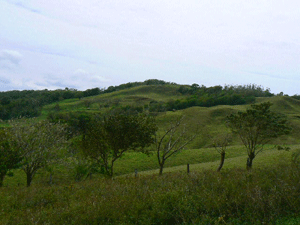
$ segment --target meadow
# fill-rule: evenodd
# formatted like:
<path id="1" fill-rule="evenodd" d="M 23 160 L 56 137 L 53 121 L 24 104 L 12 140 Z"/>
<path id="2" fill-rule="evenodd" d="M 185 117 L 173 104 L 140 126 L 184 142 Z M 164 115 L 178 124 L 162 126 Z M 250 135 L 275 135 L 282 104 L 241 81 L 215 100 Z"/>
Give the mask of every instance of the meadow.
<path id="1" fill-rule="evenodd" d="M 5 178 L 4 185 L 0 190 L 0 224 L 300 224 L 300 160 L 299 156 L 300 146 L 300 101 L 287 96 L 274 96 L 272 97 L 256 97 L 256 103 L 269 101 L 273 103 L 272 110 L 286 115 L 292 128 L 292 133 L 271 141 L 254 159 L 252 171 L 246 171 L 247 152 L 237 136 L 233 136 L 232 140 L 226 151 L 225 163 L 220 173 L 216 172 L 220 159 L 220 155 L 213 146 L 213 139 L 230 132 L 225 123 L 226 116 L 247 109 L 250 105 L 221 105 L 210 107 L 195 106 L 180 110 L 160 111 L 155 113 L 157 123 L 159 128 L 158 133 L 164 131 L 172 121 L 180 116 L 184 116 L 186 126 L 190 128 L 191 135 L 197 128 L 198 136 L 181 151 L 166 161 L 163 176 L 158 175 L 159 167 L 153 146 L 149 148 L 150 154 L 130 151 L 116 161 L 114 178 L 107 178 L 100 174 L 94 174 L 77 179 L 76 171 L 82 163 L 79 158 L 69 154 L 66 148 L 64 157 L 52 164 L 38 171 L 30 187 L 26 188 L 26 178 L 22 169 L 13 170 L 14 176 Z M 177 92 L 178 87 L 173 85 L 164 86 L 141 86 L 85 98 L 64 100 L 46 105 L 42 108 L 41 115 L 32 121 L 46 120 L 52 114 L 84 113 L 89 114 L 105 113 L 118 108 L 138 107 L 147 108 L 151 104 L 163 103 L 172 100 L 184 99 L 183 95 Z M 278 145 L 289 147 L 289 151 L 276 149 Z M 3 122 L 0 126 L 7 127 L 9 123 Z M 187 173 L 187 164 L 189 164 L 190 173 Z"/>
<path id="2" fill-rule="evenodd" d="M 156 175 L 156 171 L 141 173 L 138 177 L 130 176 L 117 176 L 112 179 L 96 177 L 79 182 L 56 183 L 49 185 L 41 175 L 30 188 L 11 185 L 0 189 L 0 205 L 1 209 L 0 218 L 1 224 L 298 224 L 300 220 L 299 214 L 300 200 L 300 170 L 299 161 L 291 162 L 292 152 L 277 154 L 278 163 L 272 160 L 265 162 L 266 155 L 259 156 L 251 173 L 238 165 L 242 157 L 233 158 L 225 162 L 228 167 L 224 167 L 220 173 L 211 170 L 212 162 L 195 165 L 189 175 L 181 168 L 174 167 L 161 176 Z"/>

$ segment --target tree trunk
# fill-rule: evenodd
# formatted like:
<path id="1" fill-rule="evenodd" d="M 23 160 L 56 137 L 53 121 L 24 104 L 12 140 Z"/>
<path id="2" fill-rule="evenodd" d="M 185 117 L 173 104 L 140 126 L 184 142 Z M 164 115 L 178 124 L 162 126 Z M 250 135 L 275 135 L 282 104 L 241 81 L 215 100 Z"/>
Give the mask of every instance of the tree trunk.
<path id="1" fill-rule="evenodd" d="M 164 166 L 164 162 L 163 162 L 159 164 L 161 165 L 160 166 L 159 175 L 162 175 Z"/>
<path id="2" fill-rule="evenodd" d="M 6 174 L 2 173 L 0 175 L 0 187 L 4 186 L 3 185 L 3 183 L 5 176 L 5 175 Z"/>
<path id="3" fill-rule="evenodd" d="M 225 159 L 225 154 L 227 153 L 223 152 L 221 154 L 221 158 L 219 168 L 218 166 L 217 172 L 220 172 L 221 168 L 222 169 Z"/>
<path id="4" fill-rule="evenodd" d="M 114 170 L 113 172 L 114 160 L 111 164 L 111 168 L 107 168 L 109 169 L 109 175 L 112 179 L 113 175 Z"/>
<path id="5" fill-rule="evenodd" d="M 254 153 L 250 153 L 247 160 L 247 165 L 246 163 L 247 167 L 247 170 L 251 170 L 252 168 L 252 164 L 254 157 L 255 159 L 255 154 Z"/>
<path id="6" fill-rule="evenodd" d="M 49 185 L 52 185 L 53 181 L 52 177 L 52 173 L 50 173 L 49 181 Z"/>
<path id="7" fill-rule="evenodd" d="M 33 178 L 33 174 L 29 172 L 27 174 L 26 172 L 27 180 L 27 186 L 28 188 L 31 184 Z"/>

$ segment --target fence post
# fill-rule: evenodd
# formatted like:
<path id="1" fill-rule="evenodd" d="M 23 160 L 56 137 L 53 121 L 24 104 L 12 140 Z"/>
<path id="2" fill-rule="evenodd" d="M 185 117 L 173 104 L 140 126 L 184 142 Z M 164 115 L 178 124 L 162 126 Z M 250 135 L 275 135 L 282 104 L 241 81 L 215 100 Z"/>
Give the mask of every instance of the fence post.
<path id="1" fill-rule="evenodd" d="M 189 173 L 190 172 L 189 165 L 188 163 L 187 165 L 187 173 Z"/>
<path id="2" fill-rule="evenodd" d="M 49 181 L 49 185 L 52 185 L 53 183 L 52 173 L 50 173 Z"/>
<path id="3" fill-rule="evenodd" d="M 138 175 L 138 169 L 135 169 L 135 179 Z"/>

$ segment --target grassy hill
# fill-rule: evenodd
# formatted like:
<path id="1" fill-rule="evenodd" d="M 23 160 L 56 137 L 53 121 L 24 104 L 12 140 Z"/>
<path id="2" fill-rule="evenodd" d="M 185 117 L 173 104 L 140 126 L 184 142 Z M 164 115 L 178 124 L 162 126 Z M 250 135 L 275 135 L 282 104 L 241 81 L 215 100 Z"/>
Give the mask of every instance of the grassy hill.
<path id="1" fill-rule="evenodd" d="M 39 117 L 36 117 L 36 120 L 46 119 L 50 114 L 84 113 L 91 114 L 99 113 L 104 114 L 112 110 L 120 108 L 132 108 L 139 111 L 148 110 L 157 115 L 157 120 L 158 126 L 162 129 L 168 125 L 168 121 L 173 120 L 180 115 L 184 115 L 186 124 L 190 126 L 197 124 L 201 127 L 199 137 L 187 147 L 195 149 L 202 147 L 207 147 L 211 146 L 211 138 L 228 131 L 225 125 L 226 116 L 236 112 L 245 110 L 250 107 L 250 104 L 238 105 L 220 105 L 209 107 L 203 107 L 195 106 L 180 110 L 174 110 L 166 111 L 164 105 L 170 101 L 177 101 L 187 98 L 187 94 L 181 94 L 178 90 L 185 86 L 174 84 L 165 84 L 163 85 L 141 85 L 121 90 L 89 97 L 67 99 L 43 106 Z M 291 144 L 300 144 L 299 136 L 300 134 L 300 101 L 294 98 L 287 96 L 274 96 L 272 97 L 255 97 L 255 103 L 259 103 L 268 101 L 273 103 L 271 110 L 280 113 L 285 114 L 288 118 L 293 130 L 289 136 L 282 137 L 272 143 Z M 234 137 L 233 145 L 241 144 L 238 139 Z M 8 124 L 4 122 L 0 125 L 5 126 Z M 200 135 L 204 133 L 206 135 Z"/>
<path id="2" fill-rule="evenodd" d="M 42 113 L 39 119 L 45 119 L 49 114 L 57 112 L 64 113 L 74 112 L 97 113 L 104 113 L 117 108 L 131 107 L 138 108 L 142 110 L 148 109 L 151 104 L 163 104 L 169 102 L 167 101 L 184 99 L 186 96 L 178 91 L 179 85 L 174 85 L 169 84 L 165 85 L 145 85 L 129 88 L 124 90 L 116 91 L 95 96 L 78 99 L 70 99 L 61 101 L 47 105 L 42 108 Z M 224 122 L 227 115 L 238 111 L 242 111 L 250 107 L 250 103 L 244 105 L 221 105 L 210 107 L 191 107 L 181 110 L 162 112 L 158 113 L 158 118 L 166 115 L 166 113 L 171 120 L 172 116 L 185 115 L 192 124 L 196 121 L 209 126 L 212 132 L 223 130 Z M 287 115 L 296 133 L 300 125 L 300 101 L 288 96 L 274 96 L 272 97 L 255 97 L 255 103 L 259 103 L 268 101 L 273 103 L 271 110 Z M 296 136 L 293 136 L 294 132 L 293 132 L 290 139 L 291 143 L 298 143 Z M 157 110 L 161 112 L 166 110 Z"/>
<path id="3" fill-rule="evenodd" d="M 99 112 L 103 113 L 114 108 L 118 106 L 143 106 L 150 103 L 152 101 L 161 102 L 165 102 L 174 99 L 183 98 L 183 95 L 177 92 L 178 86 L 176 85 L 148 85 L 146 86 L 140 86 L 118 91 L 80 99 L 70 99 L 44 106 L 42 111 L 42 115 L 45 116 L 50 112 L 54 110 L 56 105 L 58 104 L 61 112 L 80 111 L 90 111 Z"/>
<path id="4" fill-rule="evenodd" d="M 74 165 L 81 163 L 72 157 L 66 158 L 53 165 L 38 171 L 30 188 L 25 189 L 26 179 L 22 170 L 14 170 L 14 177 L 7 177 L 4 181 L 4 186 L 0 191 L 0 224 L 160 224 L 296 224 L 300 222 L 299 207 L 299 165 L 291 163 L 292 155 L 300 150 L 300 101 L 288 96 L 256 97 L 255 103 L 269 102 L 273 103 L 271 110 L 286 115 L 293 129 L 291 134 L 272 141 L 253 161 L 253 170 L 250 174 L 245 170 L 247 154 L 238 137 L 234 137 L 226 152 L 225 163 L 221 173 L 216 173 L 220 158 L 219 153 L 212 147 L 213 139 L 229 131 L 225 124 L 226 116 L 249 108 L 251 104 L 237 105 L 220 105 L 209 107 L 194 106 L 179 110 L 164 111 L 163 107 L 168 101 L 185 100 L 187 95 L 178 92 L 179 85 L 167 84 L 165 85 L 142 85 L 89 97 L 68 99 L 43 106 L 41 115 L 33 120 L 46 119 L 50 114 L 87 113 L 85 114 L 104 113 L 121 108 L 131 108 L 135 110 L 149 110 L 150 106 L 155 108 L 150 113 L 156 114 L 156 121 L 160 132 L 166 129 L 169 123 L 179 116 L 184 116 L 184 123 L 191 128 L 190 134 L 198 127 L 198 136 L 181 152 L 175 155 L 166 162 L 163 176 L 157 176 L 159 168 L 155 152 L 149 155 L 135 152 L 129 152 L 115 162 L 115 179 L 104 179 L 100 174 L 93 174 L 92 178 L 80 181 L 75 181 Z M 291 151 L 279 151 L 273 147 L 277 144 L 291 147 Z M 134 178 L 134 169 L 138 169 L 138 179 Z M 50 173 L 55 184 L 49 186 Z M 190 175 L 186 174 L 187 164 L 190 164 Z M 8 126 L 3 121 L 2 126 Z"/>
<path id="5" fill-rule="evenodd" d="M 232 113 L 245 110 L 251 106 L 248 104 L 245 105 L 221 105 L 210 107 L 203 107 L 195 106 L 180 110 L 157 112 L 156 121 L 160 130 L 166 129 L 170 122 L 182 115 L 187 126 L 192 128 L 199 127 L 198 131 L 199 135 L 187 146 L 183 152 L 170 159 L 166 164 L 166 167 L 171 167 L 189 164 L 200 164 L 213 162 L 217 166 L 220 155 L 212 148 L 213 139 L 229 131 L 225 123 L 226 117 Z M 79 112 L 80 113 L 105 113 L 117 108 L 126 107 L 141 107 L 145 110 L 152 102 L 159 102 L 164 103 L 171 100 L 183 99 L 185 96 L 178 92 L 178 85 L 170 84 L 165 85 L 143 85 L 109 93 L 105 93 L 97 96 L 87 97 L 79 99 L 69 99 L 50 104 L 43 107 L 41 116 L 36 118 L 36 120 L 46 119 L 51 114 L 59 113 L 63 114 Z M 257 97 L 254 103 L 260 103 L 268 101 L 273 103 L 271 110 L 286 115 L 293 129 L 291 134 L 272 141 L 269 151 L 273 151 L 274 145 L 293 145 L 297 146 L 300 142 L 299 138 L 300 132 L 300 101 L 290 97 L 284 96 L 275 96 L 271 97 Z M 152 171 L 158 168 L 157 158 L 154 154 L 148 156 L 138 153 L 129 153 L 116 162 L 116 175 L 123 175 L 127 173 L 132 173 L 136 168 L 140 171 L 144 171 L 148 170 Z M 246 153 L 238 137 L 233 137 L 233 140 L 226 156 L 227 159 L 231 158 L 240 157 L 246 158 Z M 242 166 L 246 163 L 242 161 Z"/>

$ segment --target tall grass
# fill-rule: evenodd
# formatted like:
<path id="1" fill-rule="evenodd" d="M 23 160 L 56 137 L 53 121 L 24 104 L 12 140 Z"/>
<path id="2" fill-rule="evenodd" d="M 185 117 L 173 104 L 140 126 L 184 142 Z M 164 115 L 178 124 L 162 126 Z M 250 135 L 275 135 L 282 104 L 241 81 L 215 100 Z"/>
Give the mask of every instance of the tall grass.
<path id="1" fill-rule="evenodd" d="M 63 186 L 55 186 L 37 185 L 29 188 L 19 187 L 8 187 L 0 189 L 0 224 L 226 224 L 274 224 L 278 221 L 285 222 L 298 220 L 300 216 L 300 167 L 289 163 L 282 163 L 260 169 L 253 169 L 250 173 L 243 169 L 234 168 L 225 170 L 220 173 L 209 170 L 205 170 L 188 174 L 184 173 L 172 173 L 161 176 L 155 175 L 135 178 L 121 177 L 117 179 L 104 179 L 90 180 Z"/>

